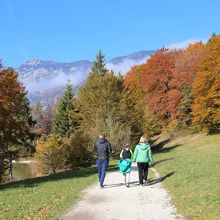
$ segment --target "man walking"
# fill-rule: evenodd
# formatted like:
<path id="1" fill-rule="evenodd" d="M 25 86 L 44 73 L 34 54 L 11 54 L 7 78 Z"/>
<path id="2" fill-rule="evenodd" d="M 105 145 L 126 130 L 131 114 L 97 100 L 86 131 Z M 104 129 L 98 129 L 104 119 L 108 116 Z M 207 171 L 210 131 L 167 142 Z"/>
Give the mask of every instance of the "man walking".
<path id="1" fill-rule="evenodd" d="M 95 144 L 95 148 L 97 156 L 97 161 L 98 173 L 100 188 L 103 188 L 103 184 L 104 182 L 105 176 L 109 161 L 109 156 L 112 150 L 110 144 L 105 137 L 105 134 L 100 134 L 98 139 Z"/>

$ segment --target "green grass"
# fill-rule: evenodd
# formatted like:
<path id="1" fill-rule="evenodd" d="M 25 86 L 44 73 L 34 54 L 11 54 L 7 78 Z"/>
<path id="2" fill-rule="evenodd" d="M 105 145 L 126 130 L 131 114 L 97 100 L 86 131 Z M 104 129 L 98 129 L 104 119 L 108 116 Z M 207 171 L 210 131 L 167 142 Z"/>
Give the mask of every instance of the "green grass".
<path id="1" fill-rule="evenodd" d="M 8 184 L 0 185 L 0 219 L 23 219 L 32 219 L 30 220 L 39 219 L 54 219 L 67 208 L 71 206 L 74 202 L 80 195 L 81 192 L 91 184 L 97 181 L 97 169 L 94 165 L 93 167 L 84 168 L 77 170 L 64 172 L 48 176 L 29 179 L 23 180 Z M 117 168 L 115 161 L 112 161 L 109 166 L 109 171 L 113 170 Z"/>
<path id="2" fill-rule="evenodd" d="M 155 138 L 154 144 L 157 144 L 157 149 L 154 155 L 155 167 L 160 173 L 161 177 L 166 177 L 163 183 L 171 194 L 173 203 L 178 209 L 187 219 L 210 220 L 215 220 L 220 219 L 220 135 L 207 136 L 203 134 L 188 135 L 190 134 L 172 138 L 161 136 Z M 0 219 L 54 219 L 67 208 L 71 206 L 80 195 L 82 191 L 97 180 L 97 168 L 93 165 L 92 167 L 71 171 L 59 173 L 54 175 L 24 180 L 0 186 Z M 117 169 L 116 161 L 112 161 L 110 165 L 109 170 Z M 16 172 L 20 175 L 28 175 L 28 171 L 19 172 L 19 166 Z"/>
<path id="3" fill-rule="evenodd" d="M 172 138 L 173 139 L 157 137 L 155 143 L 158 144 L 156 152 L 154 153 L 155 167 L 159 172 L 162 177 L 170 174 L 163 183 L 164 185 L 172 195 L 172 202 L 187 219 L 214 220 L 220 219 L 220 135 L 207 136 L 203 134 L 193 134 Z"/>

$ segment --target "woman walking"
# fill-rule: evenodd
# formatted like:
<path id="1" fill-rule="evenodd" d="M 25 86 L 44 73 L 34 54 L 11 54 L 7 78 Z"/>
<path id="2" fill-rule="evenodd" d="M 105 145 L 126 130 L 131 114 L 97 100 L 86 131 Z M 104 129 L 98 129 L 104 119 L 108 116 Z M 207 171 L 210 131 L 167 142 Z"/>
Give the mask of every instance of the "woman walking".
<path id="1" fill-rule="evenodd" d="M 133 162 L 137 162 L 138 169 L 139 175 L 139 182 L 142 187 L 144 179 L 146 183 L 147 180 L 148 172 L 149 163 L 152 163 L 153 160 L 150 146 L 147 142 L 146 138 L 141 136 L 139 144 L 135 147 L 134 155 L 133 160 Z"/>

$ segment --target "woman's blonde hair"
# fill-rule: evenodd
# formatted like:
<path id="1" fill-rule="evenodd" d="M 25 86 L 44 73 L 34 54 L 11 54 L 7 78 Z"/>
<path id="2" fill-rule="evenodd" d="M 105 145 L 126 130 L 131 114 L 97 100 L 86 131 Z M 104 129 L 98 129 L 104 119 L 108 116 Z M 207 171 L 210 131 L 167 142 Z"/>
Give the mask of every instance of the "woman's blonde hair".
<path id="1" fill-rule="evenodd" d="M 146 143 L 147 141 L 146 137 L 142 136 L 140 139 L 140 143 Z"/>

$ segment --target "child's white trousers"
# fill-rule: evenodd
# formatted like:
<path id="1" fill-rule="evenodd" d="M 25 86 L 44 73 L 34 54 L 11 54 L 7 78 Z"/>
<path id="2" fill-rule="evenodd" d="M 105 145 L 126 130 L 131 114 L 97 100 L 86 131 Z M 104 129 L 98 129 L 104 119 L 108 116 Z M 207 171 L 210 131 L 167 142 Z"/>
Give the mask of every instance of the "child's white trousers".
<path id="1" fill-rule="evenodd" d="M 122 174 L 124 175 L 124 179 L 125 185 L 129 185 L 130 177 L 130 172 L 128 173 Z"/>

